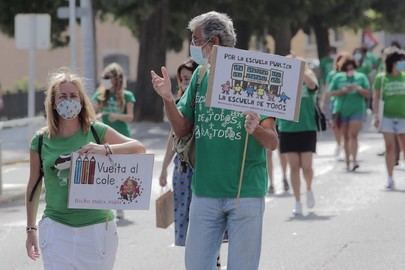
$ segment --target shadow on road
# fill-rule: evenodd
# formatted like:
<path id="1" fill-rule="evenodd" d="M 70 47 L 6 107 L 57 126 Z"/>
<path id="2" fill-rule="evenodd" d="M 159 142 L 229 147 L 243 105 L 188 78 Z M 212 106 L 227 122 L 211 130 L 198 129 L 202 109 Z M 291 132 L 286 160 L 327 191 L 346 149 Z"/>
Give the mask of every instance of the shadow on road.
<path id="1" fill-rule="evenodd" d="M 124 227 L 129 226 L 135 224 L 135 222 L 129 220 L 124 218 L 125 219 L 119 219 L 116 223 L 118 228 L 119 227 Z"/>
<path id="2" fill-rule="evenodd" d="M 330 220 L 330 219 L 335 216 L 325 215 L 319 215 L 314 212 L 310 212 L 306 215 L 301 215 L 289 217 L 286 221 L 288 222 L 297 221 L 326 221 Z"/>
<path id="3" fill-rule="evenodd" d="M 395 188 L 393 189 L 385 189 L 381 190 L 382 192 L 391 193 L 405 193 L 405 190 L 403 189 L 399 189 Z"/>

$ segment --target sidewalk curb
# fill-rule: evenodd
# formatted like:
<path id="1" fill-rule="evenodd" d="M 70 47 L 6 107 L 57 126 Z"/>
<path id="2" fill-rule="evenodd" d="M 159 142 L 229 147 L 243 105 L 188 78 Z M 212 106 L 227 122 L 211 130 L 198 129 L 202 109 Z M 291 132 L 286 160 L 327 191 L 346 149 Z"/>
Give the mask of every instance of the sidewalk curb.
<path id="1" fill-rule="evenodd" d="M 29 158 L 22 158 L 24 159 L 19 159 L 6 161 L 2 162 L 2 165 L 5 166 L 13 165 L 23 163 L 27 163 L 29 162 Z"/>
<path id="2" fill-rule="evenodd" d="M 0 195 L 0 206 L 4 204 L 6 204 L 17 201 L 23 200 L 25 197 L 25 190 L 11 195 L 8 195 L 6 194 Z M 4 189 L 3 192 L 4 194 Z"/>

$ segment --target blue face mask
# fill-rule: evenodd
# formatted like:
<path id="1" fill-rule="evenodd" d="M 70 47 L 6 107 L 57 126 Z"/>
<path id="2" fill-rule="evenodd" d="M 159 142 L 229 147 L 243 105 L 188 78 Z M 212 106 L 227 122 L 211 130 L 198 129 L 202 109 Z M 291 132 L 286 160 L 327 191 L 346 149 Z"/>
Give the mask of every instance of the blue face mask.
<path id="1" fill-rule="evenodd" d="M 209 42 L 209 40 L 206 42 L 201 46 L 190 45 L 190 53 L 191 57 L 196 63 L 200 65 L 204 65 L 208 63 L 208 58 L 204 57 L 203 51 L 203 47 Z"/>
<path id="2" fill-rule="evenodd" d="M 191 57 L 197 64 L 202 65 L 206 64 L 208 61 L 208 59 L 204 57 L 203 53 L 202 46 L 198 46 L 190 45 L 190 53 Z"/>
<path id="3" fill-rule="evenodd" d="M 396 70 L 400 72 L 405 71 L 405 61 L 401 60 L 403 61 L 398 61 L 395 65 Z"/>

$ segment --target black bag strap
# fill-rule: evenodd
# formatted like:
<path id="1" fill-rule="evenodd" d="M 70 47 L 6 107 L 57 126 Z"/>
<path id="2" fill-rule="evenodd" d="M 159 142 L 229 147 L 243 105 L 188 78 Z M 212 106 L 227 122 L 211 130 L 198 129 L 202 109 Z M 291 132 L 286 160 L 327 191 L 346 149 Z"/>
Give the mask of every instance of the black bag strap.
<path id="1" fill-rule="evenodd" d="M 39 157 L 40 167 L 40 172 L 36 182 L 30 194 L 29 199 L 30 203 L 32 200 L 36 190 L 41 182 L 43 177 L 43 170 L 42 153 L 43 135 L 44 134 L 39 134 L 38 141 L 38 149 L 37 149 Z"/>
<path id="2" fill-rule="evenodd" d="M 38 141 L 38 149 L 37 149 L 39 157 L 40 165 L 40 173 L 36 182 L 30 194 L 29 199 L 30 203 L 32 201 L 36 190 L 40 184 L 42 180 L 44 174 L 43 171 L 42 150 L 43 140 L 43 134 L 39 134 Z M 96 130 L 93 125 L 90 125 L 90 128 L 93 136 L 97 143 L 97 144 L 101 144 L 101 142 Z"/>
<path id="3" fill-rule="evenodd" d="M 90 128 L 93 136 L 96 141 L 97 144 L 101 144 L 101 141 L 97 133 L 95 128 L 94 128 L 93 124 L 89 126 L 91 127 Z"/>

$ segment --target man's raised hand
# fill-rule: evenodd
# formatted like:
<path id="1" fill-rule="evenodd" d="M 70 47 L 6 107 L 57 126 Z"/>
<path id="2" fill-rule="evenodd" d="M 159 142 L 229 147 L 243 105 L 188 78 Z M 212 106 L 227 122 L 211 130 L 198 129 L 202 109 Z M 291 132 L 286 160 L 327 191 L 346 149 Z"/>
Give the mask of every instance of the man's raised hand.
<path id="1" fill-rule="evenodd" d="M 161 66 L 161 70 L 163 77 L 158 76 L 153 70 L 151 70 L 151 74 L 153 87 L 158 94 L 166 101 L 170 101 L 174 99 L 171 90 L 171 81 L 166 68 Z"/>

